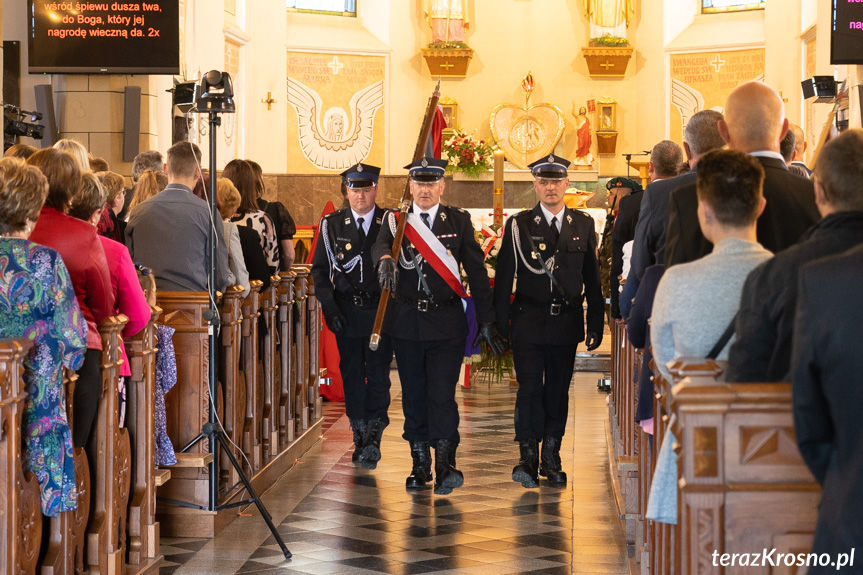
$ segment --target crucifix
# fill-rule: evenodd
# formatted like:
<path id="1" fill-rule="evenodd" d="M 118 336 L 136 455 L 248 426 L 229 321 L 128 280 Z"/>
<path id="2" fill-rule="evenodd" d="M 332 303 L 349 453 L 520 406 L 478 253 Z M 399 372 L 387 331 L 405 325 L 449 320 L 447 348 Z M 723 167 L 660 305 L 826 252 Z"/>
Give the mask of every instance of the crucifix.
<path id="1" fill-rule="evenodd" d="M 267 99 L 262 99 L 261 102 L 267 104 L 267 110 L 271 110 L 272 103 L 273 104 L 277 102 L 276 100 L 272 98 L 271 92 L 267 92 Z"/>

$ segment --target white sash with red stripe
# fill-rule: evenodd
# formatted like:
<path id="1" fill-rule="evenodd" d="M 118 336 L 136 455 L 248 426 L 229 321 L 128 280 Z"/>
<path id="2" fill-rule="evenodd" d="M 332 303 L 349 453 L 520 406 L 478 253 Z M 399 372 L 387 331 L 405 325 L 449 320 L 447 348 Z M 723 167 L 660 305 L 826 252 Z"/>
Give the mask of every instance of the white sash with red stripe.
<path id="1" fill-rule="evenodd" d="M 408 218 L 405 230 L 405 235 L 421 255 L 444 280 L 455 293 L 462 298 L 469 298 L 461 282 L 458 263 L 455 259 L 447 250 L 430 228 L 424 224 L 417 214 L 408 211 Z M 390 228 L 395 228 L 395 222 L 398 217 L 398 212 L 391 212 L 396 216 L 390 220 Z"/>

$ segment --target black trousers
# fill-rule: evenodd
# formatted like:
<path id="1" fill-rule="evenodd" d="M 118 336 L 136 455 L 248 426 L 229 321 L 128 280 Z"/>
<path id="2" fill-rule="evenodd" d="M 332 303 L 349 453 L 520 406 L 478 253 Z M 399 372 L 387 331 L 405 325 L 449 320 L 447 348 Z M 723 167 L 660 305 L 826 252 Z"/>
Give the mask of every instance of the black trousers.
<path id="1" fill-rule="evenodd" d="M 459 438 L 458 428 L 459 422 L 458 407 L 454 396 L 465 351 L 465 337 L 446 340 L 420 341 L 401 339 L 392 337 L 392 345 L 395 353 L 402 390 L 402 401 L 405 420 L 403 438 L 411 442 L 420 441 L 434 443 L 439 439 L 448 439 L 458 444 Z"/>
<path id="2" fill-rule="evenodd" d="M 75 384 L 73 399 L 73 420 L 72 425 L 73 443 L 75 447 L 85 447 L 90 437 L 97 414 L 102 388 L 100 364 L 102 350 L 86 349 L 83 365 L 77 372 L 78 378 Z"/>
<path id="3" fill-rule="evenodd" d="M 390 366 L 393 354 L 390 337 L 382 334 L 378 349 L 372 352 L 368 347 L 369 337 L 357 337 L 337 336 L 336 340 L 340 358 L 339 367 L 344 387 L 346 413 L 349 418 L 370 420 L 381 417 L 387 425 L 389 422 L 387 414 L 390 402 Z"/>
<path id="4" fill-rule="evenodd" d="M 577 345 L 546 345 L 515 341 L 512 346 L 514 367 L 519 386 L 516 399 L 515 416 L 515 441 L 533 439 L 541 440 L 547 436 L 558 438 L 563 438 L 567 422 L 570 384 L 573 374 Z"/>

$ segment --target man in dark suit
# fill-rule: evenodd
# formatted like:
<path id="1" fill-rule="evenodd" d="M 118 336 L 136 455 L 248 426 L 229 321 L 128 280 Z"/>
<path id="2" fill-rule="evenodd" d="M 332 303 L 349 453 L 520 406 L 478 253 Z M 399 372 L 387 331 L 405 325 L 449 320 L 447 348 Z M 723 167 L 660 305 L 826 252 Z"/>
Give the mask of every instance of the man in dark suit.
<path id="1" fill-rule="evenodd" d="M 725 118 L 718 123 L 719 132 L 730 148 L 755 156 L 765 171 L 763 191 L 767 206 L 757 222 L 757 240 L 764 248 L 777 253 L 793 244 L 819 219 L 812 182 L 790 173 L 779 151 L 780 142 L 788 129 L 788 121 L 784 116 L 784 107 L 780 96 L 771 88 L 760 82 L 755 81 L 742 84 L 731 92 L 725 105 Z M 711 251 L 712 247 L 702 234 L 697 219 L 697 199 L 695 183 L 676 190 L 671 194 L 669 204 L 670 212 L 666 240 L 666 267 L 699 259 Z"/>
<path id="2" fill-rule="evenodd" d="M 859 448 L 863 437 L 863 386 L 859 383 L 863 368 L 863 331 L 863 304 L 857 294 L 863 282 L 863 247 L 859 246 L 843 254 L 809 263 L 801 269 L 793 338 L 792 369 L 792 396 L 796 438 L 802 457 L 823 489 L 812 553 L 829 553 L 836 560 L 839 554 L 863 548 L 863 500 L 858 486 L 863 485 L 863 451 Z M 836 566 L 812 567 L 807 571 L 811 575 L 836 572 Z M 853 567 L 849 572 L 860 572 Z"/>
<path id="3" fill-rule="evenodd" d="M 749 275 L 743 288 L 740 308 L 736 321 L 736 338 L 730 349 L 726 380 L 732 382 L 789 381 L 794 321 L 799 271 L 806 263 L 830 254 L 837 254 L 863 243 L 863 189 L 860 184 L 863 179 L 863 130 L 851 129 L 826 144 L 819 156 L 814 183 L 816 202 L 823 219 L 810 229 L 799 242 L 753 270 Z"/>
<path id="4" fill-rule="evenodd" d="M 623 247 L 625 243 L 633 239 L 635 227 L 637 222 L 643 191 L 640 183 L 628 178 L 617 177 L 609 181 L 607 185 L 613 183 L 620 187 L 614 189 L 618 192 L 617 211 L 613 218 L 609 217 L 606 226 L 611 225 L 611 258 L 609 270 L 609 295 L 611 306 L 610 311 L 613 318 L 620 318 L 619 300 L 620 290 L 620 277 L 623 267 Z M 628 190 L 626 194 L 620 194 L 621 190 Z"/>
<path id="5" fill-rule="evenodd" d="M 807 177 L 811 177 L 812 171 L 805 163 L 805 152 L 808 146 L 805 137 L 805 135 L 801 127 L 795 124 L 789 124 L 789 131 L 793 132 L 795 139 L 795 149 L 790 164 L 798 166 L 806 172 Z"/>
<path id="6" fill-rule="evenodd" d="M 455 393 L 465 349 L 468 327 L 462 298 L 466 296 L 458 274 L 459 266 L 464 269 L 475 306 L 480 338 L 485 340 L 495 354 L 502 355 L 508 346 L 495 327 L 490 287 L 482 250 L 476 240 L 469 213 L 461 209 L 441 204 L 447 161 L 426 157 L 407 166 L 413 203 L 407 215 L 410 229 L 403 240 L 398 261 L 391 257 L 397 224 L 396 212 L 387 212 L 373 250 L 373 259 L 378 260 L 378 277 L 382 288 L 391 290 L 392 294 L 382 332 L 390 336 L 397 361 L 405 420 L 403 437 L 410 443 L 413 465 L 405 486 L 410 489 L 423 487 L 432 479 L 430 446 L 435 448 L 434 493 L 447 494 L 464 483 L 463 474 L 456 467 L 456 451 L 460 438 L 458 430 L 459 416 Z"/>
<path id="7" fill-rule="evenodd" d="M 519 443 L 520 459 L 511 476 L 525 487 L 537 487 L 540 473 L 554 485 L 564 485 L 567 479 L 561 467 L 560 449 L 568 417 L 569 391 L 578 343 L 585 340 L 585 319 L 582 300 L 588 299 L 586 348 L 593 351 L 601 343 L 604 325 L 604 302 L 601 291 L 596 253 L 596 236 L 593 218 L 583 212 L 566 208 L 563 198 L 569 182 L 567 176 L 568 161 L 553 155 L 531 164 L 535 188 L 540 200 L 535 208 L 521 212 L 507 220 L 497 261 L 494 300 L 499 330 L 512 338 L 513 360 L 519 385 L 514 416 L 515 440 Z M 511 303 L 514 279 L 517 274 L 515 297 Z"/>
<path id="8" fill-rule="evenodd" d="M 691 116 L 684 130 L 683 149 L 690 167 L 690 171 L 675 177 L 660 178 L 652 181 L 647 187 L 644 194 L 635 233 L 631 261 L 631 273 L 639 281 L 649 266 L 664 263 L 664 259 L 669 213 L 669 196 L 673 190 L 696 182 L 697 161 L 707 152 L 723 147 L 725 143 L 719 134 L 717 125 L 723 114 L 713 110 L 703 110 Z"/>
<path id="9" fill-rule="evenodd" d="M 390 365 L 392 357 L 392 347 L 388 336 L 383 335 L 376 351 L 368 348 L 380 295 L 372 253 L 385 211 L 375 204 L 380 168 L 360 163 L 349 168 L 341 174 L 346 188 L 349 207 L 337 210 L 322 219 L 311 271 L 317 296 L 328 326 L 335 336 L 340 359 L 339 368 L 344 385 L 346 413 L 352 430 L 355 447 L 351 460 L 367 469 L 374 469 L 381 457 L 380 443 L 383 432 L 389 421 L 387 413 L 390 402 Z"/>

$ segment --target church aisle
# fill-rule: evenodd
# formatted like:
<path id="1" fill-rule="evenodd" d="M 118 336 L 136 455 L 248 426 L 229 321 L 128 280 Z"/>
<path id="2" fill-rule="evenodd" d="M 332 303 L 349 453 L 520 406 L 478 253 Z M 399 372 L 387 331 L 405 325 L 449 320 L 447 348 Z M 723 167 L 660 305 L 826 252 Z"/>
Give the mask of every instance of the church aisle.
<path id="1" fill-rule="evenodd" d="M 509 478 L 519 452 L 513 440 L 512 413 L 516 390 L 504 385 L 479 384 L 456 393 L 460 405 L 462 437 L 456 463 L 465 475 L 465 485 L 448 496 L 434 496 L 431 489 L 409 494 L 403 486 L 411 467 L 408 445 L 401 438 L 402 419 L 397 378 L 394 370 L 394 398 L 390 411 L 391 422 L 384 435 L 381 464 L 372 472 L 351 466 L 351 434 L 341 404 L 325 404 L 324 438 L 263 498 L 294 558 L 286 563 L 258 513 L 237 519 L 214 540 L 162 538 L 162 551 L 167 559 L 160 575 L 232 575 L 236 573 L 285 574 L 449 574 L 504 575 L 514 573 L 551 574 L 627 574 L 624 539 L 610 485 L 605 434 L 606 394 L 596 392 L 597 373 L 577 374 L 571 392 L 570 421 L 561 456 L 570 480 L 564 489 L 550 487 L 542 480 L 540 489 L 526 490 Z"/>

